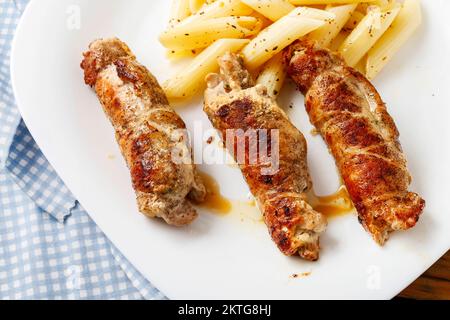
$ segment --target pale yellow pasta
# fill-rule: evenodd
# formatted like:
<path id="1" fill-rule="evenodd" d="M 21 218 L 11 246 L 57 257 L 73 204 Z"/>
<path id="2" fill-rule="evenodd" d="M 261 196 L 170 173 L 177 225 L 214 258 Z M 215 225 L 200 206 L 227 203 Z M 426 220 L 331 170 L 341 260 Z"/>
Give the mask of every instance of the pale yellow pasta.
<path id="1" fill-rule="evenodd" d="M 268 94 L 274 98 L 276 98 L 281 90 L 286 76 L 285 72 L 285 68 L 283 62 L 283 56 L 281 52 L 268 61 L 264 66 L 263 69 L 257 79 L 257 84 L 264 85 L 267 89 Z"/>
<path id="2" fill-rule="evenodd" d="M 242 16 L 240 17 L 226 17 L 204 20 L 188 24 L 189 25 L 179 25 L 174 28 L 170 28 L 161 34 L 159 40 L 166 48 L 175 49 L 183 49 L 185 50 L 203 48 L 208 46 L 218 39 L 227 38 L 245 38 L 257 34 L 261 28 L 261 21 L 254 17 Z"/>
<path id="3" fill-rule="evenodd" d="M 371 4 L 379 6 L 382 10 L 388 10 L 393 8 L 397 3 L 397 1 L 395 0 L 376 0 Z"/>
<path id="4" fill-rule="evenodd" d="M 174 25 L 180 22 L 191 15 L 190 6 L 190 0 L 173 0 L 170 14 L 169 25 L 173 26 Z"/>
<path id="5" fill-rule="evenodd" d="M 289 45 L 296 40 L 324 25 L 326 19 L 333 19 L 334 15 L 322 10 L 301 7 L 295 9 L 288 15 L 275 22 L 256 36 L 242 51 L 246 67 L 253 70 L 261 66 L 270 59 Z M 320 17 L 324 20 L 318 20 L 314 17 Z"/>
<path id="6" fill-rule="evenodd" d="M 350 31 L 343 29 L 330 43 L 328 48 L 333 52 L 337 52 L 342 44 L 347 38 L 350 34 Z"/>
<path id="7" fill-rule="evenodd" d="M 350 5 L 332 6 L 326 7 L 326 11 L 333 13 L 336 17 L 334 19 L 320 28 L 314 31 L 308 35 L 308 38 L 317 41 L 317 43 L 323 47 L 328 47 L 331 42 L 339 33 L 343 28 L 352 15 L 356 8 L 357 4 L 348 4 Z"/>
<path id="8" fill-rule="evenodd" d="M 298 39 L 304 37 L 315 41 L 321 46 L 338 52 L 348 64 L 372 79 L 380 72 L 415 31 L 421 23 L 421 13 L 420 0 L 402 0 L 403 5 L 396 0 L 173 0 L 169 29 L 160 35 L 160 42 L 167 48 L 166 55 L 171 61 L 188 58 L 191 62 L 184 69 L 162 86 L 170 99 L 183 99 L 188 98 L 203 90 L 206 84 L 204 80 L 207 75 L 218 70 L 217 58 L 228 52 L 240 52 L 248 69 L 253 73 L 260 71 L 256 83 L 265 86 L 269 95 L 276 98 L 282 88 L 286 76 L 283 61 L 282 50 Z"/>
<path id="9" fill-rule="evenodd" d="M 369 2 L 373 2 L 375 0 L 289 0 L 290 3 L 294 5 L 300 6 L 305 5 L 320 5 L 339 4 L 349 4 Z"/>
<path id="10" fill-rule="evenodd" d="M 401 10 L 389 29 L 379 40 L 372 49 L 368 52 L 367 69 L 367 78 L 372 79 L 380 72 L 403 45 L 413 34 L 420 25 L 422 20 L 421 8 L 419 0 L 405 0 Z"/>
<path id="11" fill-rule="evenodd" d="M 201 91 L 205 86 L 205 78 L 209 73 L 216 72 L 218 68 L 217 59 L 227 52 L 237 52 L 250 41 L 246 39 L 220 39 L 202 52 L 186 67 L 182 70 L 173 78 L 164 83 L 163 87 L 167 95 L 170 99 L 179 98 L 187 98 Z"/>
<path id="12" fill-rule="evenodd" d="M 240 0 L 244 3 L 253 9 L 266 17 L 271 20 L 274 21 L 278 20 L 292 11 L 296 8 L 286 0 Z"/>
<path id="13" fill-rule="evenodd" d="M 325 11 L 325 10 L 308 7 L 298 7 L 287 16 L 293 17 L 306 18 L 327 21 L 328 24 L 331 21 L 336 18 L 335 14 L 331 12 Z"/>
<path id="14" fill-rule="evenodd" d="M 190 16 L 182 21 L 177 27 L 181 25 L 188 25 L 202 20 L 206 20 L 214 18 L 234 16 L 246 16 L 250 15 L 254 10 L 244 4 L 239 0 L 218 0 L 212 3 L 202 6 L 201 10 Z"/>
<path id="15" fill-rule="evenodd" d="M 398 3 L 397 0 L 388 0 L 389 3 L 387 7 L 390 8 L 392 8 Z M 403 3 L 405 2 L 404 0 Z"/>
<path id="16" fill-rule="evenodd" d="M 398 3 L 397 0 L 373 0 L 370 2 L 363 2 L 358 4 L 357 11 L 364 14 L 365 15 L 370 8 L 372 6 L 376 6 L 381 8 L 381 10 L 387 10 L 391 9 Z"/>
<path id="17" fill-rule="evenodd" d="M 365 16 L 364 14 L 359 11 L 354 11 L 344 27 L 346 29 L 353 30 L 362 20 Z"/>
<path id="18" fill-rule="evenodd" d="M 173 61 L 188 58 L 192 58 L 202 51 L 201 49 L 185 50 L 187 49 L 168 49 L 166 52 L 166 56 L 168 59 Z"/>
<path id="19" fill-rule="evenodd" d="M 362 74 L 365 75 L 366 73 L 367 55 L 368 54 L 364 55 L 362 59 L 360 59 L 360 61 L 353 67 L 357 70 Z"/>
<path id="20" fill-rule="evenodd" d="M 383 9 L 388 7 L 390 3 L 390 0 L 375 0 L 373 3 L 373 4 L 378 6 Z"/>
<path id="21" fill-rule="evenodd" d="M 374 5 L 371 3 L 359 3 L 356 10 L 361 13 L 365 15 L 367 14 L 369 6 Z"/>
<path id="22" fill-rule="evenodd" d="M 381 11 L 377 6 L 378 10 L 374 9 L 370 10 L 364 18 L 352 32 L 340 47 L 339 52 L 349 66 L 355 66 L 385 32 L 390 26 L 400 10 L 400 5 L 396 5 L 393 9 L 386 11 Z"/>
<path id="23" fill-rule="evenodd" d="M 192 14 L 194 14 L 200 10 L 205 3 L 205 0 L 189 0 L 189 7 Z"/>
<path id="24" fill-rule="evenodd" d="M 262 29 L 264 29 L 273 23 L 273 21 L 272 21 L 263 15 L 256 11 L 252 11 L 254 12 L 250 15 L 257 18 L 261 21 L 262 25 Z"/>

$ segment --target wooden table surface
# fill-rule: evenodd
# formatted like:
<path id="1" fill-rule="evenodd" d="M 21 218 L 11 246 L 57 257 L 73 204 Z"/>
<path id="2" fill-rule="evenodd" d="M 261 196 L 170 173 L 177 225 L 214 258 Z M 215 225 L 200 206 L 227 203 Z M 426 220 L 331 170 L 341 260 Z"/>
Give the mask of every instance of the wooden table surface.
<path id="1" fill-rule="evenodd" d="M 402 292 L 398 297 L 400 298 L 415 299 L 429 299 L 450 300 L 450 251 L 427 271 L 409 287 Z"/>

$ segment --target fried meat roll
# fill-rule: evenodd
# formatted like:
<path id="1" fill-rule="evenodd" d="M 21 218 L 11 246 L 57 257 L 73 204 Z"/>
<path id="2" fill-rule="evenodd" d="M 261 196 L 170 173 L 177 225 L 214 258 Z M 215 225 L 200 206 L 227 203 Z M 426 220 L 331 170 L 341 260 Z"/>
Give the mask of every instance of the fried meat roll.
<path id="1" fill-rule="evenodd" d="M 204 109 L 214 126 L 221 134 L 224 141 L 232 141 L 226 146 L 237 160 L 239 156 L 238 150 L 245 144 L 245 157 L 239 157 L 246 161 L 237 161 L 252 193 L 256 198 L 272 238 L 280 250 L 289 256 L 298 254 L 305 259 L 317 260 L 319 256 L 319 235 L 326 229 L 326 219 L 322 214 L 315 211 L 307 202 L 306 192 L 312 187 L 307 165 L 307 148 L 304 136 L 292 125 L 287 116 L 279 107 L 273 98 L 269 96 L 265 87 L 260 85 L 256 86 L 248 71 L 243 66 L 239 56 L 232 54 L 227 54 L 219 59 L 221 74 L 212 74 L 207 77 L 208 88 L 205 93 L 205 102 Z M 239 140 L 240 135 L 253 136 L 248 132 L 253 132 L 257 140 Z M 273 167 L 273 158 L 277 159 L 276 170 L 265 172 L 268 167 Z M 268 148 L 264 154 L 272 157 L 270 161 L 263 154 L 263 145 Z M 259 159 L 252 163 L 251 159 Z M 234 137 L 229 139 L 235 133 Z"/>
<path id="2" fill-rule="evenodd" d="M 190 149 L 184 131 L 185 125 L 181 118 L 172 110 L 164 93 L 154 76 L 143 66 L 137 62 L 135 57 L 126 44 L 115 38 L 94 41 L 86 52 L 81 66 L 84 71 L 85 83 L 94 88 L 106 114 L 114 127 L 117 140 L 131 173 L 132 183 L 136 193 L 139 211 L 148 216 L 162 218 L 169 224 L 179 226 L 188 224 L 196 218 L 197 214 L 192 204 L 204 201 L 206 193 L 205 188 L 192 161 Z"/>
<path id="3" fill-rule="evenodd" d="M 409 229 L 415 225 L 426 203 L 418 194 L 407 191 L 412 180 L 408 171 L 406 159 L 399 141 L 399 133 L 395 124 L 379 94 L 372 84 L 360 73 L 346 65 L 338 55 L 319 47 L 314 43 L 304 40 L 295 43 L 284 52 L 289 74 L 306 98 L 306 108 L 312 123 L 322 135 L 335 159 L 343 180 L 358 212 L 360 222 L 379 245 L 383 245 L 392 231 Z"/>

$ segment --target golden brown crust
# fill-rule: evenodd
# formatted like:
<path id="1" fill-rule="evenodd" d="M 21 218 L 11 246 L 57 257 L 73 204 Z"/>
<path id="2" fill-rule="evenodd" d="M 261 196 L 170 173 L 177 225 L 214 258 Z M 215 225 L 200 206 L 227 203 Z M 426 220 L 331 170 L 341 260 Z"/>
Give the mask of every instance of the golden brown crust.
<path id="1" fill-rule="evenodd" d="M 312 123 L 319 131 L 327 143 L 335 159 L 350 195 L 359 214 L 359 220 L 380 245 L 387 240 L 389 233 L 395 230 L 404 230 L 414 226 L 423 210 L 425 203 L 417 194 L 408 192 L 411 179 L 408 171 L 405 157 L 401 149 L 398 130 L 379 94 L 373 86 L 362 74 L 347 66 L 340 57 L 307 41 L 298 41 L 285 51 L 285 59 L 288 65 L 288 73 L 306 96 L 306 108 Z"/>
<path id="2" fill-rule="evenodd" d="M 257 139 L 252 141 L 262 142 L 268 146 L 268 156 L 275 156 L 278 150 L 271 150 L 274 129 L 278 131 L 279 169 L 272 174 L 264 174 L 263 169 L 268 167 L 268 162 L 260 161 L 252 164 L 250 160 L 250 143 L 245 144 L 245 161 L 239 163 L 242 172 L 253 194 L 257 199 L 263 212 L 265 222 L 274 241 L 282 252 L 287 255 L 293 255 L 298 254 L 307 260 L 317 260 L 319 256 L 319 234 L 325 230 L 326 220 L 323 215 L 313 210 L 306 200 L 306 192 L 311 188 L 311 182 L 307 166 L 307 150 L 305 138 L 291 123 L 285 114 L 267 93 L 265 88 L 261 86 L 255 86 L 249 74 L 243 67 L 236 55 L 228 54 L 218 60 L 221 67 L 221 75 L 210 75 L 207 80 L 209 87 L 205 94 L 205 105 L 204 109 L 214 126 L 222 135 L 223 139 L 227 142 L 227 130 L 240 130 L 245 134 L 249 128 L 255 130 L 262 129 L 267 131 L 267 136 L 256 133 Z M 243 148 L 235 139 L 232 145 L 228 146 L 236 157 L 238 148 Z M 264 159 L 258 150 L 256 154 L 258 159 Z"/>
<path id="3" fill-rule="evenodd" d="M 152 74 L 143 66 L 138 63 L 128 47 L 118 39 L 107 39 L 94 41 L 90 46 L 81 65 L 85 72 L 85 83 L 94 87 L 105 111 L 115 129 L 117 140 L 130 170 L 133 186 L 136 192 L 139 210 L 150 217 L 162 217 L 167 223 L 179 226 L 189 223 L 198 215 L 190 203 L 204 201 L 206 191 L 192 163 L 187 139 L 181 132 L 186 127 L 181 118 L 172 110 L 162 89 Z M 184 158 L 188 158 L 187 163 L 175 163 L 173 157 L 174 149 L 181 153 Z"/>
<path id="4" fill-rule="evenodd" d="M 107 40 L 107 46 L 106 43 L 101 41 L 95 41 L 89 45 L 89 50 L 83 54 L 84 58 L 81 64 L 81 67 L 84 71 L 85 79 L 85 83 L 93 87 L 97 80 L 98 74 L 105 68 L 116 61 L 121 58 L 129 58 L 133 59 L 135 58 L 128 46 L 124 43 L 120 41 L 115 41 L 116 39 Z"/>

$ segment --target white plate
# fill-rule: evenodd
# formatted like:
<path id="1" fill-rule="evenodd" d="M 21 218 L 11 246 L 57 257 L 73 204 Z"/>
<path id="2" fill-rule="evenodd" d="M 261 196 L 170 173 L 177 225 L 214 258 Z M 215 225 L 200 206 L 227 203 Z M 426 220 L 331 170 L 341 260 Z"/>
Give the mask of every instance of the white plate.
<path id="1" fill-rule="evenodd" d="M 176 71 L 164 58 L 164 51 L 156 38 L 167 22 L 169 2 L 161 0 L 33 0 L 28 6 L 18 29 L 12 53 L 12 82 L 21 113 L 32 134 L 55 169 L 102 230 L 135 266 L 155 285 L 170 298 L 187 298 L 238 299 L 242 298 L 299 299 L 326 298 L 391 298 L 408 285 L 449 249 L 450 212 L 448 208 L 450 173 L 449 169 L 450 69 L 450 30 L 448 22 L 449 2 L 442 0 L 424 0 L 424 23 L 421 29 L 375 82 L 398 124 L 414 178 L 412 189 L 420 193 L 427 201 L 427 208 L 416 228 L 410 231 L 395 233 L 384 248 L 378 247 L 361 227 L 354 215 L 332 220 L 322 240 L 322 249 L 320 262 L 311 263 L 281 255 L 270 239 L 264 225 L 236 212 L 226 217 L 205 213 L 192 226 L 182 229 L 174 229 L 159 222 L 147 219 L 138 213 L 128 171 L 114 139 L 112 128 L 105 117 L 94 93 L 84 84 L 80 66 L 81 54 L 92 40 L 101 37 L 118 36 L 129 44 L 140 59 L 162 82 Z M 309 143 L 309 161 L 316 190 L 323 194 L 335 191 L 338 181 L 334 163 L 321 139 L 310 135 L 311 128 L 304 110 L 302 97 L 292 87 L 285 89 L 280 100 L 283 106 L 295 105 L 289 112 L 296 125 L 304 131 Z M 248 190 L 238 170 L 227 166 L 201 166 L 218 180 L 225 195 L 230 198 L 245 200 Z M 209 128 L 209 124 L 201 109 L 201 99 L 179 110 L 191 130 L 194 119 L 199 119 Z M 308 277 L 291 278 L 293 273 L 312 272 Z M 79 12 L 81 18 L 78 30 L 76 16 Z"/>

